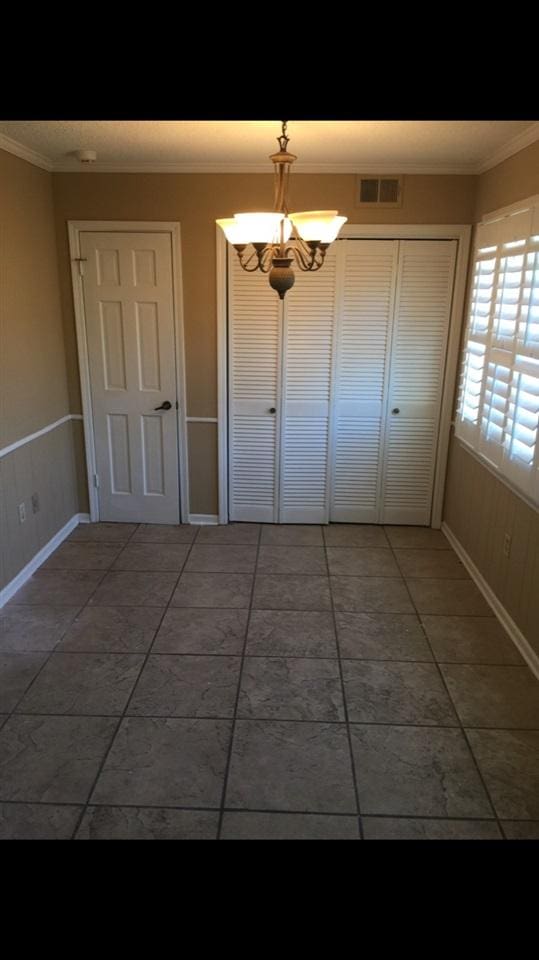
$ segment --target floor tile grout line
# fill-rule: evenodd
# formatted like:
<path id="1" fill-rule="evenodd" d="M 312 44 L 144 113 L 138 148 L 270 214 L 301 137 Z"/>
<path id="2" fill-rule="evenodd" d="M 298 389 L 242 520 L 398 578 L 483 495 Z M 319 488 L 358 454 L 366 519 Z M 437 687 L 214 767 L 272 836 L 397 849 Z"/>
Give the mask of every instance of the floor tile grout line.
<path id="1" fill-rule="evenodd" d="M 228 787 L 228 782 L 233 750 L 238 708 L 240 698 L 246 647 L 247 647 L 249 629 L 253 610 L 253 605 L 256 586 L 258 562 L 260 551 L 262 532 L 262 525 L 259 525 L 258 536 L 254 570 L 252 576 L 252 584 L 244 639 L 241 656 L 237 688 L 231 727 L 229 747 L 223 782 L 220 811 L 216 839 L 220 840 L 221 836 L 225 805 L 225 800 Z"/>
<path id="2" fill-rule="evenodd" d="M 451 694 L 439 664 L 435 659 L 436 667 L 441 681 L 458 720 L 460 729 L 467 746 L 478 776 L 481 783 L 488 801 L 493 812 L 500 832 L 503 839 L 506 839 L 493 799 L 481 771 L 477 760 L 468 738 L 467 734 L 455 702 Z M 408 595 L 421 624 L 421 628 L 424 633 L 426 641 L 433 656 L 434 652 L 427 632 L 424 626 L 418 609 L 408 585 L 407 581 L 403 578 Z M 400 565 L 394 552 L 395 560 L 400 570 Z"/>
<path id="3" fill-rule="evenodd" d="M 88 807 L 91 803 L 91 799 L 108 757 L 118 734 L 122 721 L 127 714 L 127 710 L 139 681 L 147 662 L 159 631 L 170 605 L 171 600 L 177 587 L 182 572 L 181 570 L 171 591 L 168 602 L 162 611 L 162 615 L 156 628 L 153 639 L 145 655 L 136 679 L 133 684 L 132 688 L 121 713 L 107 748 L 98 767 L 97 773 L 93 781 L 87 794 L 86 801 L 72 833 L 71 839 L 74 840 L 79 830 Z M 193 544 L 198 536 L 198 530 L 190 545 L 184 561 L 184 566 Z M 137 524 L 131 536 L 127 542 L 130 542 L 139 528 L 140 524 Z"/>
<path id="4" fill-rule="evenodd" d="M 327 552 L 327 546 L 324 546 L 328 579 L 328 587 L 335 639 L 337 651 L 337 659 L 341 684 L 341 693 L 343 701 L 343 707 L 351 766 L 351 770 L 357 811 L 357 823 L 360 840 L 365 840 L 361 815 L 361 808 L 359 796 L 359 790 L 356 773 L 356 768 L 353 750 L 348 709 L 345 686 L 336 615 L 330 574 L 329 569 L 329 560 Z"/>

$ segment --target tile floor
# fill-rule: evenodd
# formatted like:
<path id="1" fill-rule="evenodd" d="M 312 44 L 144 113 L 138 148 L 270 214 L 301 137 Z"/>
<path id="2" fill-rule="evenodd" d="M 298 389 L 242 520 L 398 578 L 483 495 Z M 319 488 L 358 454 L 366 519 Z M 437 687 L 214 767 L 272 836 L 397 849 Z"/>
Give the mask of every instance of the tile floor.
<path id="1" fill-rule="evenodd" d="M 501 628 L 441 532 L 418 528 L 333 525 L 328 527 L 243 524 L 209 527 L 100 524 L 79 526 L 0 613 L 0 838 L 80 839 L 539 839 L 539 684 Z"/>

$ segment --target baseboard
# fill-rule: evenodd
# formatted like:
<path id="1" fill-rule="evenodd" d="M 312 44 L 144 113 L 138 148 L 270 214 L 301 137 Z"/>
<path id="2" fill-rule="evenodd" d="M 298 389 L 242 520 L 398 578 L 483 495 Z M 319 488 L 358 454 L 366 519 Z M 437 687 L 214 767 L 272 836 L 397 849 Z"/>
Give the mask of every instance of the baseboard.
<path id="1" fill-rule="evenodd" d="M 442 522 L 442 531 L 466 568 L 495 615 L 536 677 L 539 679 L 539 657 L 485 579 L 464 548 L 445 522 Z"/>
<path id="2" fill-rule="evenodd" d="M 0 609 L 12 597 L 65 539 L 79 523 L 89 522 L 89 514 L 75 514 L 29 562 L 0 592 Z"/>
<path id="3" fill-rule="evenodd" d="M 189 523 L 197 525 L 219 525 L 219 519 L 218 515 L 200 514 L 189 514 Z"/>

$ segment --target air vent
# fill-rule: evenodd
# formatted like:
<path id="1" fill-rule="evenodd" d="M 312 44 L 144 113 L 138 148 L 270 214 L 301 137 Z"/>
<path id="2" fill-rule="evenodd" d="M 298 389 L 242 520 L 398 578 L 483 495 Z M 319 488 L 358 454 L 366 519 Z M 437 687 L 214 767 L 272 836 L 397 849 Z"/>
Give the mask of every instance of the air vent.
<path id="1" fill-rule="evenodd" d="M 398 207 L 402 205 L 402 176 L 387 176 L 363 175 L 358 177 L 358 192 L 356 205 L 361 206 Z"/>

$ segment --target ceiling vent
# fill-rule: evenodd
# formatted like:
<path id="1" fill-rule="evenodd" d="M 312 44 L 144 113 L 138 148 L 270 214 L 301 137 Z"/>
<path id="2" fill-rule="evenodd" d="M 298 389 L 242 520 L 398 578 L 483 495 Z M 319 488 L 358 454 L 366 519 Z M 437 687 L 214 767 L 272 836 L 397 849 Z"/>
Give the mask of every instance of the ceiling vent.
<path id="1" fill-rule="evenodd" d="M 358 179 L 356 206 L 383 207 L 402 207 L 402 176 L 398 175 L 394 176 L 360 175 Z"/>

